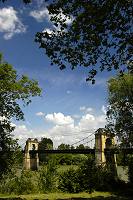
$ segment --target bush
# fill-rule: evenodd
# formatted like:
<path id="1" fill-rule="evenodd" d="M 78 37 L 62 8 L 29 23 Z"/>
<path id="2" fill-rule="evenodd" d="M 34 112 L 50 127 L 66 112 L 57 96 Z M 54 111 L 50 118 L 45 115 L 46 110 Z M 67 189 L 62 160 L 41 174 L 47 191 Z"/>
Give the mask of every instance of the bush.
<path id="1" fill-rule="evenodd" d="M 106 191 L 111 191 L 117 189 L 118 189 L 120 181 L 115 177 L 114 178 L 114 173 L 109 170 L 108 169 L 107 167 L 103 166 L 97 166 L 93 157 L 88 157 L 88 159 L 84 161 L 78 169 L 73 169 L 71 168 L 65 172 L 60 175 L 59 180 L 59 184 L 58 188 L 64 192 L 68 192 L 72 193 L 85 191 L 89 191 L 89 193 L 93 192 L 93 190 Z"/>
<path id="2" fill-rule="evenodd" d="M 111 191 L 115 189 L 117 189 L 118 184 L 119 180 L 118 181 L 117 177 L 114 177 L 114 173 L 109 170 L 107 170 L 109 169 L 105 166 L 100 165 L 102 166 L 97 166 L 96 176 L 96 180 L 95 189 L 101 191 Z"/>
<path id="3" fill-rule="evenodd" d="M 65 192 L 73 193 L 76 193 L 81 191 L 80 188 L 79 178 L 78 175 L 77 170 L 76 170 L 72 168 L 70 168 L 70 169 L 66 171 L 61 174 L 60 173 L 59 181 L 58 185 L 59 184 L 58 188 L 62 191 Z"/>
<path id="4" fill-rule="evenodd" d="M 91 193 L 95 187 L 96 177 L 95 175 L 96 171 L 96 167 L 94 159 L 90 157 L 82 163 L 81 167 L 78 169 L 73 169 L 71 168 L 65 172 L 60 175 L 59 180 L 59 184 L 58 188 L 62 190 L 63 192 L 67 192 L 74 193 L 84 191 L 89 191 Z"/>
<path id="5" fill-rule="evenodd" d="M 37 174 L 36 176 L 35 172 L 29 171 L 22 171 L 20 176 L 13 175 L 9 174 L 3 177 L 2 181 L 1 179 L 1 184 L 0 189 L 1 193 L 7 193 L 12 194 L 10 193 L 19 194 L 25 194 L 34 193 L 38 192 L 37 179 Z"/>
<path id="6" fill-rule="evenodd" d="M 59 165 L 80 165 L 83 161 L 87 159 L 87 156 L 86 155 L 76 154 L 56 154 L 58 155 L 54 155 L 54 157 Z"/>
<path id="7" fill-rule="evenodd" d="M 50 160 L 52 161 L 49 161 L 47 166 L 42 166 L 38 173 L 39 173 L 39 176 L 38 183 L 40 191 L 46 192 L 55 190 L 56 188 L 56 181 L 57 183 L 56 178 L 57 178 L 56 174 L 57 176 L 56 164 L 55 160 Z"/>
<path id="8" fill-rule="evenodd" d="M 81 166 L 78 171 L 80 183 L 80 187 L 82 191 L 89 191 L 91 193 L 95 188 L 96 183 L 97 179 L 96 181 L 97 178 L 96 175 L 97 169 L 96 165 L 95 160 L 94 158 L 90 156 L 87 160 L 85 160 Z"/>

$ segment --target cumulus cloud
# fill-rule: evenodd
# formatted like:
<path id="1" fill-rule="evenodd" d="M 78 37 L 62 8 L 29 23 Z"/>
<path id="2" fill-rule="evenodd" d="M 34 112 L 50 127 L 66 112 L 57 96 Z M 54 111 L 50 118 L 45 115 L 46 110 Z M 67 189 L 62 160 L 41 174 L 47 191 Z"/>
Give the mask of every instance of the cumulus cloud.
<path id="1" fill-rule="evenodd" d="M 46 115 L 42 112 L 38 112 L 37 111 L 36 116 L 44 116 Z"/>
<path id="2" fill-rule="evenodd" d="M 24 139 L 28 139 L 27 138 L 32 136 L 33 131 L 28 129 L 26 126 L 27 125 L 19 125 L 17 126 L 16 127 L 16 128 L 14 132 L 13 131 L 14 136 L 20 140 Z"/>
<path id="3" fill-rule="evenodd" d="M 0 32 L 4 33 L 4 39 L 9 40 L 7 39 L 11 39 L 15 34 L 18 34 L 26 32 L 26 28 L 21 21 L 18 16 L 18 12 L 12 7 L 7 7 L 9 8 L 1 8 L 0 11 Z"/>
<path id="4" fill-rule="evenodd" d="M 74 122 L 73 118 L 70 116 L 66 116 L 62 113 L 55 113 L 51 114 L 47 114 L 45 117 L 46 120 L 50 122 L 53 122 L 55 124 L 60 125 L 73 124 Z"/>
<path id="5" fill-rule="evenodd" d="M 67 143 L 71 144 L 89 135 L 97 129 L 99 128 L 103 128 L 104 127 L 106 122 L 105 115 L 94 115 L 87 113 L 80 117 L 82 118 L 78 118 L 78 120 L 77 124 L 71 116 L 66 116 L 62 113 L 52 113 L 54 114 L 49 114 L 44 117 L 48 120 L 46 121 L 50 121 L 54 123 L 54 126 L 47 131 L 48 135 L 53 139 L 55 146 L 57 146 L 62 143 Z M 94 134 L 93 137 L 94 139 Z"/>
<path id="6" fill-rule="evenodd" d="M 85 130 L 89 129 L 87 130 L 92 129 L 96 129 L 104 127 L 106 120 L 104 115 L 95 116 L 90 114 L 85 114 L 87 115 L 82 116 L 81 120 L 79 122 L 78 126 L 80 130 Z"/>
<path id="7" fill-rule="evenodd" d="M 39 9 L 34 10 L 29 13 L 29 15 L 35 19 L 35 20 L 39 22 L 43 22 L 43 20 L 51 21 L 50 20 L 50 15 L 48 10 L 47 7 L 45 7 L 39 6 Z M 66 21 L 64 22 L 68 25 L 72 23 L 73 19 L 72 17 L 69 17 L 63 14 L 63 13 L 61 9 L 59 18 Z M 56 29 L 59 29 L 55 26 L 52 26 Z M 42 2 L 38 5 L 42 5 L 43 2 Z"/>
<path id="8" fill-rule="evenodd" d="M 42 8 L 38 10 L 34 10 L 29 13 L 29 15 L 39 22 L 41 22 L 45 19 L 49 21 L 50 18 L 48 10 L 45 6 L 44 8 Z"/>
<path id="9" fill-rule="evenodd" d="M 34 137 L 39 139 L 42 137 L 47 137 L 52 139 L 55 147 L 56 147 L 62 143 L 69 143 L 70 145 L 90 135 L 95 132 L 98 128 L 102 128 L 105 126 L 106 120 L 105 115 L 103 114 L 99 115 L 87 113 L 85 113 L 81 116 L 75 117 L 75 118 L 70 115 L 64 115 L 64 114 L 60 112 L 58 113 L 52 113 L 45 115 L 44 120 L 45 118 L 45 123 L 48 122 L 52 122 L 51 127 L 46 130 L 40 129 L 42 130 L 37 131 L 29 129 L 24 125 L 17 126 L 15 130 L 15 136 L 19 138 L 21 141 L 25 141 L 30 137 Z M 43 112 L 39 112 L 38 115 L 42 117 Z M 94 139 L 94 134 L 93 136 L 87 140 Z M 94 140 L 93 141 L 93 146 L 94 144 Z M 88 145 L 90 145 L 89 142 Z"/>
<path id="10" fill-rule="evenodd" d="M 15 130 L 13 132 L 14 137 L 18 139 L 19 140 L 19 144 L 23 147 L 25 146 L 25 143 L 28 138 L 38 138 L 40 141 L 41 137 L 50 137 L 42 130 L 41 132 L 35 131 L 37 130 L 32 130 L 32 129 L 27 127 L 25 124 L 20 124 L 22 125 L 16 125 Z"/>

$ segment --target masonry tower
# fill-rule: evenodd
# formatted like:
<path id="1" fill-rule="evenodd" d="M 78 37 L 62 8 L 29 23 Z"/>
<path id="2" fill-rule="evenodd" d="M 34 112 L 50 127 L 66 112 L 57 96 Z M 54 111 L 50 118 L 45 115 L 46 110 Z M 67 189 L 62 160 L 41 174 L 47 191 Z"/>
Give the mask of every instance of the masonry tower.
<path id="1" fill-rule="evenodd" d="M 24 169 L 28 170 L 29 169 L 33 170 L 37 170 L 39 165 L 39 160 L 38 153 L 32 154 L 29 153 L 30 150 L 38 150 L 38 141 L 37 139 L 29 138 L 28 139 L 26 142 L 25 148 L 24 163 Z"/>
<path id="2" fill-rule="evenodd" d="M 114 135 L 111 134 L 106 132 L 104 128 L 99 128 L 95 133 L 95 154 L 96 162 L 99 164 L 103 164 L 107 163 L 107 159 L 108 159 L 106 155 L 105 154 L 104 149 L 109 148 L 107 149 L 111 149 L 114 148 L 115 144 L 115 142 Z M 112 162 L 115 162 L 116 161 L 113 153 L 113 157 L 112 160 L 115 160 Z M 110 159 L 112 158 L 108 158 Z"/>

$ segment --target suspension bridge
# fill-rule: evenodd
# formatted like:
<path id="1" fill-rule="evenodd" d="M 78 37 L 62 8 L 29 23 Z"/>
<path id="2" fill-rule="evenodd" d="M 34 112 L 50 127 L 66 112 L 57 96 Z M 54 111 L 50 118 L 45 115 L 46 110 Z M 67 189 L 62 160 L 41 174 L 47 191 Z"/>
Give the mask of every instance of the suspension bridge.
<path id="1" fill-rule="evenodd" d="M 125 154 L 131 154 L 133 153 L 133 149 L 132 148 L 128 148 L 122 149 L 116 148 L 116 144 L 114 136 L 113 136 L 105 131 L 105 130 L 101 128 L 96 131 L 91 133 L 87 136 L 71 144 L 70 146 L 74 146 L 75 147 L 80 144 L 83 144 L 88 146 L 90 147 L 89 148 L 79 149 L 74 148 L 70 149 L 66 149 L 62 150 L 58 149 L 49 149 L 39 150 L 38 148 L 38 144 L 39 144 L 38 140 L 33 138 L 29 138 L 26 142 L 25 148 L 23 152 L 24 154 L 24 168 L 27 169 L 37 169 L 39 165 L 39 158 L 38 154 L 40 153 L 45 155 L 44 156 L 48 154 L 91 154 L 95 156 L 96 161 L 98 164 L 102 164 L 107 162 L 107 158 L 109 160 L 114 160 L 114 162 L 116 162 L 116 158 L 115 154 L 117 154 L 121 152 Z M 92 146 L 93 143 L 93 148 L 91 147 L 90 146 Z"/>
<path id="2" fill-rule="evenodd" d="M 70 146 L 76 146 L 80 144 L 83 144 L 92 145 L 92 141 L 94 145 L 93 148 L 89 147 L 90 148 L 78 149 L 66 149 L 62 150 L 58 149 L 49 149 L 39 150 L 38 148 L 38 144 L 39 144 L 38 140 L 33 138 L 34 139 L 29 138 L 26 142 L 24 153 L 24 168 L 27 169 L 37 169 L 39 165 L 39 159 L 38 155 L 39 153 L 44 154 L 44 157 L 47 154 L 55 154 L 59 153 L 64 154 L 64 153 L 71 154 L 93 154 L 95 157 L 98 163 L 105 163 L 106 161 L 106 159 L 104 151 L 106 148 L 110 146 L 111 147 L 115 145 L 114 137 L 113 137 L 104 131 L 104 129 L 99 129 L 96 131 L 94 131 L 90 133 L 90 131 L 88 131 L 89 133 L 89 135 L 83 138 L 82 139 L 71 144 Z"/>

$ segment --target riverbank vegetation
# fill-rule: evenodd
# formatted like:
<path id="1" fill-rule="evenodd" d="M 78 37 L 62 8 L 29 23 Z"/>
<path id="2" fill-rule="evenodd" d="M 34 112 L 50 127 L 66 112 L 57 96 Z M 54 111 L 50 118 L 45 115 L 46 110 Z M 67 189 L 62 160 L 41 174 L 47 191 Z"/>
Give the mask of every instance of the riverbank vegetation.
<path id="1" fill-rule="evenodd" d="M 90 194 L 94 194 L 95 191 L 104 192 L 107 194 L 115 194 L 119 195 L 123 190 L 123 195 L 128 194 L 128 196 L 133 194 L 132 186 L 132 181 L 126 183 L 122 181 L 104 166 L 97 166 L 93 157 L 88 155 L 88 158 L 79 165 L 77 166 L 68 166 L 68 169 L 65 165 L 65 171 L 62 166 L 58 165 L 55 159 L 50 160 L 47 165 L 41 166 L 38 171 L 26 171 L 22 170 L 20 173 L 16 173 L 15 169 L 11 172 L 3 176 L 0 182 L 0 192 L 1 196 L 8 197 L 8 195 L 18 197 L 18 195 L 25 195 L 29 194 L 28 198 L 34 196 L 38 195 L 43 197 L 43 194 L 46 194 L 50 196 L 50 193 L 59 193 L 70 194 L 75 194 L 75 197 L 81 194 L 85 193 Z M 92 197 L 90 196 L 84 198 Z M 131 170 L 128 171 L 131 172 Z M 69 194 L 68 197 L 69 199 Z"/>

